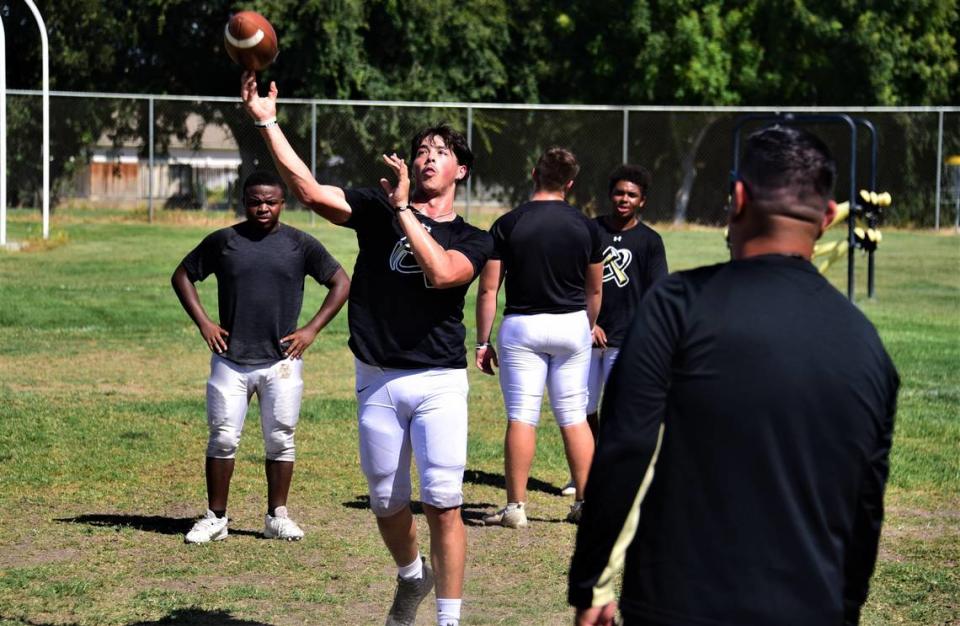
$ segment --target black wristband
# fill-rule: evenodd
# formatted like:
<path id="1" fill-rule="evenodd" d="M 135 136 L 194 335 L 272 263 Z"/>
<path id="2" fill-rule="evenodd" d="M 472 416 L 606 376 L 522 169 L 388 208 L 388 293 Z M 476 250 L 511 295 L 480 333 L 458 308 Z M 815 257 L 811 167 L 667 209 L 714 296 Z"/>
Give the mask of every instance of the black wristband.
<path id="1" fill-rule="evenodd" d="M 394 207 L 394 214 L 398 214 L 403 211 L 408 210 L 414 209 L 413 205 L 412 205 L 408 203 L 404 206 L 400 207 Z"/>

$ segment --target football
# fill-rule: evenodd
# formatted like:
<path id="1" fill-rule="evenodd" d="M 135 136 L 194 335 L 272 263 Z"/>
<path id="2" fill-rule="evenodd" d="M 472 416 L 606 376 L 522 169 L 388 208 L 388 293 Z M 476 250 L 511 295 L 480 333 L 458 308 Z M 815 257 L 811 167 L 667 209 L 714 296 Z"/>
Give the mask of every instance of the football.
<path id="1" fill-rule="evenodd" d="M 246 70 L 261 71 L 271 64 L 278 55 L 278 44 L 276 34 L 272 26 L 266 18 L 254 11 L 242 11 L 233 15 L 229 20 L 224 31 L 224 45 L 231 59 Z"/>

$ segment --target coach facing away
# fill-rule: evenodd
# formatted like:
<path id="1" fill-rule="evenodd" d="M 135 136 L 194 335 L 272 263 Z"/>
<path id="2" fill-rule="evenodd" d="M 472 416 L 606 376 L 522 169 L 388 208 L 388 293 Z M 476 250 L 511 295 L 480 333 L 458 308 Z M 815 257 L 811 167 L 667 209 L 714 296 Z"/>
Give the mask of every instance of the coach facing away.
<path id="1" fill-rule="evenodd" d="M 620 609 L 626 624 L 797 625 L 857 624 L 876 558 L 899 378 L 873 326 L 809 262 L 814 243 L 836 210 L 831 197 L 836 167 L 825 145 L 812 134 L 792 128 L 770 127 L 750 135 L 733 187 L 729 231 L 733 259 L 727 263 L 681 272 L 662 280 L 645 300 L 628 334 L 603 404 L 598 448 L 591 470 L 570 575 L 568 600 L 577 608 L 577 624 L 611 624 L 617 607 L 613 587 L 615 572 L 625 563 Z"/>

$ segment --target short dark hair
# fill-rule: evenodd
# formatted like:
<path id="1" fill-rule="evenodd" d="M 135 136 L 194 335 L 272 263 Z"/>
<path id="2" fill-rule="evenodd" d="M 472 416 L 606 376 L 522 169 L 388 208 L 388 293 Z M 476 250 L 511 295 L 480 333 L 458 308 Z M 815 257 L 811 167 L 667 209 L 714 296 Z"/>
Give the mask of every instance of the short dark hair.
<path id="1" fill-rule="evenodd" d="M 836 163 L 826 145 L 814 133 L 791 126 L 774 125 L 754 132 L 747 139 L 738 174 L 750 187 L 751 192 L 762 196 L 765 192 L 784 191 L 792 193 L 796 198 L 801 199 L 812 194 L 824 200 L 832 198 L 836 174 Z"/>
<path id="2" fill-rule="evenodd" d="M 575 179 L 580 169 L 579 165 L 575 156 L 570 150 L 560 147 L 551 147 L 540 156 L 535 167 L 535 175 L 538 188 L 547 191 L 561 191 L 566 183 Z"/>
<path id="3" fill-rule="evenodd" d="M 415 158 L 420 146 L 424 140 L 433 137 L 440 137 L 446 146 L 451 149 L 456 157 L 458 164 L 466 167 L 466 175 L 458 181 L 458 184 L 467 180 L 472 172 L 474 156 L 465 136 L 445 122 L 441 122 L 423 129 L 418 132 L 411 141 L 409 160 L 411 161 Z"/>
<path id="4" fill-rule="evenodd" d="M 269 170 L 256 170 L 245 178 L 241 191 L 245 192 L 249 188 L 255 186 L 271 186 L 280 187 L 285 197 L 287 192 L 286 186 L 281 177 L 276 172 Z"/>
<path id="5" fill-rule="evenodd" d="M 652 180 L 651 173 L 644 167 L 638 165 L 624 164 L 614 169 L 611 173 L 608 180 L 608 195 L 612 194 L 614 188 L 619 181 L 628 181 L 638 186 L 641 190 L 642 195 L 646 196 Z"/>

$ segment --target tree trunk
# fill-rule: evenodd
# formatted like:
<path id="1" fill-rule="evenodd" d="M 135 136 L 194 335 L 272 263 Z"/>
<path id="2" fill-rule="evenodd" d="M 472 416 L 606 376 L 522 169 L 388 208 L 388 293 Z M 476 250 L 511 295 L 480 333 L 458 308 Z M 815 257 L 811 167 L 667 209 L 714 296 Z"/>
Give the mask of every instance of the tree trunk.
<path id="1" fill-rule="evenodd" d="M 716 117 L 710 116 L 700 128 L 695 136 L 690 142 L 681 161 L 681 167 L 683 174 L 681 184 L 675 195 L 674 210 L 674 224 L 681 224 L 686 222 L 687 212 L 692 188 L 698 173 L 696 163 L 696 157 L 701 143 L 707 132 L 715 121 Z"/>

